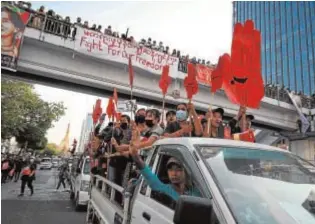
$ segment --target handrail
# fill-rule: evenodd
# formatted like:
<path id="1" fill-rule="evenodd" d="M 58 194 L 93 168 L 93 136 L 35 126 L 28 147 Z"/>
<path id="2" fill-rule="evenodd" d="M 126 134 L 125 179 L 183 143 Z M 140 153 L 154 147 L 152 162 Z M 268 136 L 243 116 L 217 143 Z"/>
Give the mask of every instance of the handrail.
<path id="1" fill-rule="evenodd" d="M 45 14 L 37 13 L 39 12 L 30 11 L 31 17 L 27 26 L 40 30 L 45 33 L 48 33 L 65 38 L 65 39 L 70 38 L 74 40 L 76 35 L 76 30 L 75 23 L 67 22 L 64 20 Z M 280 89 L 277 87 L 271 87 L 265 84 L 265 97 L 276 99 L 282 102 L 286 102 L 287 103 L 292 104 L 290 98 L 287 94 L 285 90 Z M 315 97 L 308 97 L 302 94 L 301 97 L 302 107 L 311 109 L 315 107 Z M 179 57 L 178 70 L 179 71 L 187 74 L 187 61 Z M 40 35 L 41 40 L 42 35 Z"/>
<path id="2" fill-rule="evenodd" d="M 106 185 L 110 186 L 111 187 L 110 200 L 112 202 L 114 201 L 115 193 L 115 191 L 117 191 L 122 194 L 124 195 L 123 200 L 124 200 L 123 211 L 123 224 L 127 224 L 130 218 L 129 211 L 131 194 L 128 192 L 124 192 L 124 188 L 114 183 L 99 175 L 95 175 L 91 174 L 92 186 L 93 186 L 97 189 L 99 189 L 99 184 L 101 181 L 102 185 L 100 191 L 103 195 L 106 191 L 107 187 Z"/>

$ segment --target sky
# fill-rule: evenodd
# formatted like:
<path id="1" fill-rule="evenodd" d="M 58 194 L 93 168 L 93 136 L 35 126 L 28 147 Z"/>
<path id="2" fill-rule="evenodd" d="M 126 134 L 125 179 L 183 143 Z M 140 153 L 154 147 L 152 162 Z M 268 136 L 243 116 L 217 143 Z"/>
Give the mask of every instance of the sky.
<path id="1" fill-rule="evenodd" d="M 103 29 L 109 25 L 112 25 L 112 30 L 124 34 L 129 27 L 129 34 L 137 40 L 150 37 L 158 42 L 163 41 L 164 45 L 170 46 L 170 49 L 179 49 L 182 54 L 187 54 L 216 63 L 219 56 L 226 52 L 230 52 L 232 32 L 232 1 L 227 0 L 201 1 L 196 0 L 194 1 L 145 1 L 127 2 L 123 1 L 107 2 L 64 2 L 60 1 L 48 2 L 32 2 L 32 8 L 37 9 L 42 5 L 45 6 L 45 10 L 52 9 L 58 14 L 64 17 L 69 16 L 73 23 L 79 15 L 83 21 L 87 20 L 91 26 L 93 24 L 102 25 Z M 49 130 L 47 135 L 49 142 L 56 142 L 58 145 L 64 136 L 67 125 L 70 121 L 70 141 L 74 138 L 79 139 L 82 122 L 87 113 L 92 111 L 93 105 L 97 97 L 44 86 L 36 85 L 35 88 L 44 100 L 51 101 L 62 101 L 67 108 L 66 113 L 59 121 L 54 123 L 54 127 Z M 107 100 L 103 99 L 103 108 L 106 108 Z"/>

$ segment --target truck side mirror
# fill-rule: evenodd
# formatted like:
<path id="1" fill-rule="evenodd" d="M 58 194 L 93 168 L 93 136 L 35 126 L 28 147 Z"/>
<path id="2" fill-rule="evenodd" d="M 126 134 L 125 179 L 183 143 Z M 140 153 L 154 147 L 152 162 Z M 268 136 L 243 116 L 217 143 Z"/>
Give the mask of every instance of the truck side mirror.
<path id="1" fill-rule="evenodd" d="M 195 197 L 189 196 L 181 196 L 177 202 L 177 204 L 173 220 L 175 224 L 189 224 L 193 223 L 204 224 L 210 224 L 211 222 L 212 207 L 212 203 L 210 199 L 206 198 Z"/>
<path id="2" fill-rule="evenodd" d="M 80 174 L 81 173 L 81 169 L 79 168 L 77 168 L 76 171 L 77 174 Z"/>

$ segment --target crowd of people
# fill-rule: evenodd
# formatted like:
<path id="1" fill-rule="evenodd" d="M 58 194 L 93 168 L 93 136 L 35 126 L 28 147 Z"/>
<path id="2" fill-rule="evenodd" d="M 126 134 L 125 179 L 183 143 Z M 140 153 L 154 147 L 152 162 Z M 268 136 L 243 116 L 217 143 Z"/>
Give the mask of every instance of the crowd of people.
<path id="1" fill-rule="evenodd" d="M 136 182 L 141 173 L 153 190 L 154 188 L 166 194 L 172 198 L 177 199 L 179 195 L 183 193 L 183 189 L 176 187 L 176 182 L 184 183 L 180 177 L 184 174 L 179 172 L 182 168 L 180 161 L 176 158 L 172 157 L 166 165 L 168 170 L 169 179 L 175 185 L 166 186 L 158 180 L 156 176 L 144 162 L 144 159 L 148 157 L 152 152 L 151 147 L 157 140 L 166 138 L 194 137 L 232 139 L 234 135 L 251 131 L 251 123 L 255 116 L 246 113 L 246 107 L 240 107 L 238 114 L 226 124 L 223 123 L 224 110 L 220 108 L 210 110 L 204 115 L 197 114 L 193 103 L 181 103 L 177 105 L 176 110 L 167 110 L 165 124 L 159 110 L 155 109 L 139 109 L 135 114 L 135 119 L 131 120 L 130 116 L 123 114 L 118 122 L 109 122 L 107 126 L 102 130 L 99 128 L 104 121 L 104 115 L 95 129 L 94 136 L 86 150 L 93 162 L 92 163 L 92 173 L 106 177 L 111 181 L 125 188 L 129 188 L 129 184 Z M 192 189 L 191 194 L 196 195 L 199 193 Z M 121 197 L 116 195 L 116 199 L 122 203 Z M 132 163 L 136 165 L 137 169 L 133 169 Z"/>
<path id="2" fill-rule="evenodd" d="M 21 190 L 19 196 L 23 196 L 24 194 L 26 184 L 30 190 L 30 195 L 33 195 L 34 191 L 33 185 L 32 184 L 35 179 L 35 171 L 37 166 L 34 159 L 32 158 L 17 155 L 3 154 L 1 156 L 2 161 L 1 162 L 1 174 L 2 172 L 1 180 L 1 184 L 5 184 L 5 183 L 13 181 L 15 182 L 19 181 L 20 178 L 21 182 Z"/>
<path id="3" fill-rule="evenodd" d="M 187 54 L 184 54 L 179 50 L 174 49 L 171 51 L 169 46 L 165 46 L 162 41 L 158 41 L 154 40 L 150 37 L 146 39 L 144 38 L 137 42 L 133 36 L 128 36 L 128 32 L 120 34 L 120 33 L 112 29 L 110 25 L 103 30 L 102 25 L 92 24 L 91 26 L 87 20 L 82 21 L 81 17 L 76 18 L 76 22 L 72 23 L 69 16 L 63 17 L 57 14 L 51 9 L 46 12 L 45 6 L 41 6 L 38 10 L 33 10 L 30 2 L 17 1 L 19 2 L 12 2 L 12 4 L 16 4 L 17 6 L 26 10 L 32 13 L 31 19 L 28 25 L 35 28 L 40 29 L 44 28 L 45 32 L 51 33 L 62 36 L 65 38 L 70 38 L 75 39 L 76 33 L 76 26 L 78 26 L 109 35 L 129 41 L 135 44 L 153 49 L 179 58 L 178 71 L 187 72 L 187 63 L 191 63 L 204 65 L 214 69 L 215 65 L 208 60 L 192 57 Z M 292 103 L 284 87 L 280 88 L 273 85 L 265 85 L 265 92 L 266 96 L 283 102 Z M 307 96 L 301 93 L 299 93 L 303 107 L 308 108 L 313 108 L 315 105 L 315 93 L 311 96 Z M 47 20 L 44 19 L 47 14 Z"/>
<path id="4" fill-rule="evenodd" d="M 174 49 L 171 51 L 169 46 L 165 46 L 162 41 L 158 41 L 154 40 L 150 37 L 147 39 L 143 38 L 137 42 L 133 36 L 128 36 L 128 31 L 125 33 L 121 33 L 121 34 L 117 31 L 112 30 L 111 25 L 107 26 L 103 31 L 103 25 L 91 24 L 86 20 L 83 22 L 79 16 L 74 23 L 72 23 L 69 16 L 63 17 L 57 14 L 51 9 L 46 12 L 45 6 L 41 6 L 37 11 L 33 10 L 30 2 L 18 1 L 20 2 L 15 3 L 18 7 L 22 8 L 32 13 L 32 16 L 29 25 L 34 28 L 41 29 L 44 24 L 44 31 L 49 33 L 53 33 L 57 35 L 60 35 L 66 38 L 70 37 L 75 39 L 76 33 L 76 26 L 82 27 L 88 29 L 125 40 L 133 43 L 142 46 L 156 50 L 173 56 L 179 58 L 180 65 L 179 68 L 180 71 L 187 72 L 187 67 L 183 66 L 189 62 L 200 64 L 211 67 L 214 67 L 210 62 L 200 58 L 192 57 L 188 55 L 182 54 L 180 50 Z M 44 19 L 47 14 L 47 20 Z"/>

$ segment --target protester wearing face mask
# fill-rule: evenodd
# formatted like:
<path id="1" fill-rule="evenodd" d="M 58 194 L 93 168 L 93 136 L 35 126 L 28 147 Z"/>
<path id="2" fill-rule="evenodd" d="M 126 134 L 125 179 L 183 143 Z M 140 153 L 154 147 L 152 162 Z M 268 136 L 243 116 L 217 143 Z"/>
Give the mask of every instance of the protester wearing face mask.
<path id="1" fill-rule="evenodd" d="M 147 127 L 147 128 L 144 133 L 144 140 L 140 142 L 133 143 L 133 146 L 137 148 L 139 150 L 146 147 L 153 145 L 154 142 L 163 134 L 163 130 L 160 126 L 159 124 L 160 122 L 160 116 L 161 116 L 160 112 L 156 109 L 151 109 L 146 111 L 145 123 Z"/>
<path id="2" fill-rule="evenodd" d="M 224 138 L 224 128 L 222 122 L 224 111 L 222 108 L 217 108 L 215 109 L 207 112 L 206 117 L 207 121 L 206 128 L 205 126 L 203 137 L 222 138 Z"/>
<path id="3" fill-rule="evenodd" d="M 164 133 L 164 137 L 181 137 L 198 136 L 198 137 L 202 136 L 202 126 L 194 107 L 191 103 L 186 105 L 182 103 L 177 106 L 176 115 L 176 121 L 169 124 L 166 128 Z M 192 117 L 191 125 L 187 120 L 189 116 L 189 113 Z"/>

